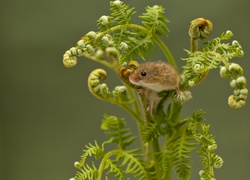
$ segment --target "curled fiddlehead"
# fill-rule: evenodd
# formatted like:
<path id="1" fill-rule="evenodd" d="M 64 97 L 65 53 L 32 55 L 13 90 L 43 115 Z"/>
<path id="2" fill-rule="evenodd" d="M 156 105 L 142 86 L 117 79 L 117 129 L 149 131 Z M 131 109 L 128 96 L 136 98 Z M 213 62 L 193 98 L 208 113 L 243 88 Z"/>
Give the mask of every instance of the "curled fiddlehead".
<path id="1" fill-rule="evenodd" d="M 63 56 L 63 62 L 64 66 L 68 68 L 73 67 L 77 64 L 77 60 L 76 57 L 71 56 L 71 52 L 70 51 L 66 51 L 64 55 Z"/>
<path id="2" fill-rule="evenodd" d="M 112 103 L 120 105 L 121 104 L 127 104 L 132 103 L 132 101 L 128 93 L 127 87 L 123 86 L 116 86 L 112 92 L 110 91 L 106 83 L 101 83 L 101 81 L 105 80 L 107 76 L 107 72 L 102 69 L 96 69 L 90 73 L 88 80 L 88 84 L 89 90 L 93 95 L 100 99 L 108 101 Z"/>
<path id="3" fill-rule="evenodd" d="M 226 66 L 222 66 L 220 69 L 220 76 L 224 78 L 231 77 L 231 79 L 230 86 L 234 88 L 236 88 L 235 89 L 232 95 L 230 95 L 228 99 L 228 103 L 231 108 L 240 108 L 245 105 L 248 94 L 248 90 L 246 87 L 246 78 L 241 74 L 243 74 L 243 70 L 241 66 L 235 63 L 232 63 Z"/>
<path id="4" fill-rule="evenodd" d="M 200 51 L 198 51 L 198 39 L 202 40 L 208 37 L 211 33 L 213 29 L 213 26 L 211 21 L 207 19 L 201 18 L 197 18 L 193 20 L 192 19 L 189 29 L 188 33 L 190 37 L 190 44 L 191 50 L 187 51 L 189 55 L 189 58 L 182 59 L 186 61 L 187 61 L 187 65 L 183 67 L 184 70 L 182 78 L 182 88 L 184 89 L 188 87 L 192 87 L 198 84 L 204 80 L 207 75 L 209 69 L 205 66 L 209 66 L 207 62 L 206 64 L 206 59 L 210 58 L 211 57 L 213 52 L 210 52 L 206 54 Z M 217 63 L 219 62 L 215 61 L 213 62 Z M 211 63 L 212 65 L 212 60 Z"/>
<path id="5" fill-rule="evenodd" d="M 202 18 L 198 18 L 193 20 L 192 19 L 189 29 L 189 34 L 191 38 L 198 39 L 202 39 L 202 40 L 206 38 L 211 34 L 213 27 L 213 25 L 211 21 L 207 19 Z"/>
<path id="6" fill-rule="evenodd" d="M 136 67 L 137 68 L 139 65 L 140 64 L 136 61 L 135 61 L 132 60 L 128 62 L 127 66 L 124 65 L 119 68 L 118 70 L 118 74 L 121 79 L 126 83 L 132 86 L 133 86 L 129 81 L 129 77 L 130 73 L 132 73 Z M 128 65 L 128 69 L 127 67 Z"/>
<path id="7" fill-rule="evenodd" d="M 107 84 L 104 83 L 100 84 L 100 81 L 102 81 L 106 79 L 107 73 L 102 69 L 97 69 L 93 71 L 92 71 L 89 76 L 88 79 L 88 83 L 89 91 L 95 96 L 100 99 L 107 100 L 110 96 L 111 93 L 108 88 Z"/>
<path id="8" fill-rule="evenodd" d="M 211 21 L 207 19 L 202 18 L 198 18 L 193 20 L 192 20 L 189 28 L 189 32 L 188 32 L 190 37 L 191 37 L 190 41 L 191 51 L 194 52 L 198 50 L 198 40 L 200 39 L 202 40 L 207 38 L 211 33 L 213 29 L 213 25 Z"/>

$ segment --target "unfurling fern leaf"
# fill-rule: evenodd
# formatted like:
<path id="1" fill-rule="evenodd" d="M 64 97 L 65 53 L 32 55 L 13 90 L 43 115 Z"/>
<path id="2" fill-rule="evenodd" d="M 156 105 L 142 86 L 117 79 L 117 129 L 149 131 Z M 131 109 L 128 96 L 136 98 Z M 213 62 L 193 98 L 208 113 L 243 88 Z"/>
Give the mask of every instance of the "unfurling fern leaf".
<path id="1" fill-rule="evenodd" d="M 90 144 L 85 146 L 86 148 L 84 151 L 83 149 L 84 153 L 81 157 L 81 160 L 79 162 L 75 162 L 75 167 L 81 169 L 82 169 L 82 168 L 84 165 L 87 157 L 90 157 L 94 155 L 96 159 L 99 159 L 103 157 L 104 155 L 104 150 L 100 147 L 99 146 L 96 141 L 95 144 L 95 145 Z"/>
<path id="2" fill-rule="evenodd" d="M 81 172 L 77 172 L 75 177 L 70 179 L 71 180 L 93 180 L 97 178 L 98 174 L 98 170 L 95 166 L 94 163 L 92 163 L 92 167 L 91 167 L 87 164 L 86 164 L 81 168 Z"/>
<path id="3" fill-rule="evenodd" d="M 130 129 L 126 128 L 126 123 L 124 119 L 118 118 L 114 116 L 112 116 L 104 115 L 104 118 L 101 127 L 104 130 L 107 135 L 111 136 L 111 141 L 116 143 L 118 144 L 118 148 L 124 149 L 129 145 L 136 139 L 134 138 L 136 137 L 132 136 Z"/>
<path id="4" fill-rule="evenodd" d="M 162 164 L 163 168 L 166 172 L 169 168 L 173 168 L 178 176 L 179 180 L 187 180 L 190 178 L 191 172 L 191 166 L 189 165 L 190 161 L 190 155 L 189 155 L 195 148 L 195 143 L 193 142 L 193 138 L 190 133 L 187 129 L 187 127 L 186 126 L 179 129 L 179 134 L 172 138 L 173 139 L 169 143 L 165 151 L 162 156 Z"/>
<path id="5" fill-rule="evenodd" d="M 205 119 L 201 117 L 204 113 L 204 111 L 200 110 L 196 111 L 198 112 L 194 112 L 192 117 L 190 117 L 190 123 L 188 128 L 197 142 L 198 146 L 199 145 L 200 149 L 198 152 L 199 156 L 200 154 L 201 161 L 203 168 L 204 169 L 199 172 L 201 179 L 214 179 L 214 168 L 219 168 L 223 165 L 223 161 L 222 158 L 214 153 L 217 147 L 214 137 L 209 131 L 210 127 L 210 125 L 206 125 L 201 122 Z"/>

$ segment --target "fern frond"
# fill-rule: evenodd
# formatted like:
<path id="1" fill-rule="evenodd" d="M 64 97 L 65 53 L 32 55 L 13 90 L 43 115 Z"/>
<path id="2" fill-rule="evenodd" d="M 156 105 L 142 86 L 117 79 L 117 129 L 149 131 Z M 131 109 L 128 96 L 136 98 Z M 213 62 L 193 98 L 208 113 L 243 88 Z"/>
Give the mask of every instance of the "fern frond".
<path id="1" fill-rule="evenodd" d="M 220 77 L 225 78 L 231 77 L 230 87 L 235 87 L 234 94 L 230 95 L 228 99 L 228 103 L 231 108 L 240 108 L 246 104 L 246 102 L 248 91 L 246 87 L 246 79 L 243 75 L 243 68 L 239 65 L 235 63 L 230 62 L 231 59 L 237 57 L 243 57 L 244 53 L 240 44 L 235 39 L 232 44 L 226 43 L 222 43 L 222 41 L 231 38 L 233 35 L 231 31 L 227 31 L 226 33 L 222 33 L 220 37 L 215 38 L 209 42 L 205 43 L 205 46 L 202 50 L 202 52 L 197 51 L 193 52 L 188 51 L 189 57 L 182 60 L 186 60 L 186 64 L 183 68 L 184 70 L 182 74 L 182 80 L 181 86 L 184 88 L 192 87 L 198 84 L 204 80 L 209 71 L 216 68 L 220 68 Z"/>
<path id="2" fill-rule="evenodd" d="M 119 166 L 117 166 L 117 164 L 113 161 L 109 159 L 108 158 L 105 162 L 105 169 L 109 169 L 109 172 L 108 170 L 107 175 L 110 173 L 115 174 L 113 175 L 121 180 L 126 180 L 126 179 L 123 172 Z"/>
<path id="3" fill-rule="evenodd" d="M 98 170 L 95 166 L 93 162 L 92 165 L 92 167 L 87 164 L 86 164 L 82 167 L 81 172 L 77 172 L 74 178 L 71 179 L 78 180 L 93 180 L 97 178 L 98 174 Z"/>
<path id="4" fill-rule="evenodd" d="M 172 56 L 165 44 L 158 38 L 155 36 L 162 35 L 166 35 L 169 30 L 166 25 L 168 21 L 164 14 L 164 8 L 161 6 L 146 7 L 146 13 L 140 16 L 143 25 L 132 24 L 132 18 L 135 13 L 134 8 L 131 8 L 126 4 L 120 0 L 110 1 L 110 8 L 111 14 L 102 16 L 97 20 L 98 32 L 91 31 L 84 36 L 82 38 L 76 46 L 65 52 L 63 58 L 63 62 L 66 67 L 74 67 L 77 63 L 76 56 L 85 56 L 85 57 L 98 62 L 108 67 L 113 68 L 117 64 L 113 62 L 118 60 L 119 64 L 120 65 L 132 59 L 139 57 L 145 60 L 145 58 L 150 56 L 151 50 L 154 46 L 156 42 L 164 52 L 168 58 L 173 63 Z M 110 53 L 107 48 L 111 48 L 116 53 Z"/>
<path id="5" fill-rule="evenodd" d="M 125 168 L 124 172 L 127 174 L 132 174 L 140 180 L 148 179 L 149 180 L 150 178 L 149 172 L 147 171 L 145 166 L 142 160 L 141 159 L 141 155 L 139 155 L 135 154 L 135 151 L 122 151 L 119 155 L 120 158 L 118 159 L 122 159 L 122 161 L 120 165 L 118 165 L 122 168 Z"/>
<path id="6" fill-rule="evenodd" d="M 97 21 L 97 26 L 100 32 L 103 32 L 109 29 L 115 25 L 115 21 L 114 23 L 112 16 L 101 16 Z"/>
<path id="7" fill-rule="evenodd" d="M 130 104 L 135 100 L 131 100 L 131 99 L 129 95 L 128 90 L 126 86 L 116 86 L 114 90 L 112 91 L 113 97 L 119 104 Z"/>
<path id="8" fill-rule="evenodd" d="M 119 148 L 124 149 L 129 145 L 135 140 L 135 138 L 132 134 L 130 130 L 131 129 L 126 128 L 126 123 L 124 119 L 113 116 L 104 115 L 104 118 L 101 127 L 104 130 L 107 135 L 111 136 L 111 141 L 117 143 Z"/>
<path id="9" fill-rule="evenodd" d="M 189 155 L 195 148 L 196 143 L 194 141 L 193 143 L 193 138 L 189 132 L 186 126 L 187 125 L 183 125 L 185 126 L 180 128 L 177 134 L 172 135 L 177 137 L 172 138 L 171 143 L 170 141 L 166 149 L 162 156 L 162 163 L 163 169 L 167 171 L 169 168 L 173 168 L 177 174 L 180 180 L 187 180 L 190 178 L 191 174 L 191 166 L 189 165 L 191 156 Z"/>
<path id="10" fill-rule="evenodd" d="M 99 146 L 95 140 L 95 145 L 92 145 L 90 142 L 89 145 L 84 146 L 87 148 L 84 150 L 83 149 L 84 152 L 82 156 L 81 157 L 80 161 L 75 163 L 75 167 L 80 168 L 78 169 L 82 169 L 82 168 L 84 165 L 87 157 L 90 157 L 94 155 L 96 159 L 102 158 L 104 155 L 104 150 L 100 147 Z"/>
<path id="11" fill-rule="evenodd" d="M 132 17 L 135 13 L 134 8 L 129 8 L 129 6 L 123 2 L 119 0 L 115 0 L 110 2 L 110 9 L 112 12 L 111 16 L 113 17 L 113 21 L 114 21 L 118 24 L 127 24 L 131 22 L 132 18 Z"/>
<path id="12" fill-rule="evenodd" d="M 244 55 L 244 53 L 241 46 L 237 41 L 233 41 L 232 44 L 226 43 L 222 43 L 223 40 L 226 40 L 232 37 L 233 35 L 231 31 L 227 31 L 226 33 L 222 33 L 220 37 L 215 38 L 210 41 L 205 43 L 205 45 L 202 49 L 202 51 L 197 51 L 193 52 L 186 50 L 189 56 L 188 58 L 183 58 L 182 60 L 186 61 L 186 65 L 182 67 L 184 70 L 182 74 L 183 80 L 182 84 L 183 88 L 191 87 L 196 85 L 203 81 L 209 71 L 213 69 L 221 67 L 221 65 L 225 65 L 227 68 L 230 64 L 229 60 L 235 57 L 240 57 Z"/>
<path id="13" fill-rule="evenodd" d="M 204 121 L 206 119 L 201 116 L 207 113 L 201 109 L 198 110 L 197 111 L 193 113 L 192 117 L 193 121 L 200 122 Z"/>
<path id="14" fill-rule="evenodd" d="M 169 31 L 168 27 L 166 25 L 167 22 L 169 22 L 167 18 L 164 15 L 164 9 L 162 6 L 158 6 L 156 5 L 152 7 L 149 7 L 151 6 L 146 7 L 146 13 L 142 13 L 144 14 L 138 17 L 142 19 L 142 24 L 155 35 L 164 35 L 166 36 Z"/>
<path id="15" fill-rule="evenodd" d="M 127 60 L 128 59 L 132 59 L 138 57 L 138 56 L 144 60 L 145 60 L 146 56 L 149 56 L 151 50 L 154 46 L 154 44 L 150 36 L 142 33 L 138 34 L 135 36 L 128 36 L 125 38 L 125 42 L 128 44 L 128 48 L 127 52 L 121 55 L 119 59 L 119 63 L 121 64 Z"/>
<path id="16" fill-rule="evenodd" d="M 210 132 L 210 125 L 206 125 L 201 121 L 205 120 L 202 116 L 205 112 L 201 110 L 196 111 L 198 112 L 194 112 L 192 117 L 190 117 L 190 123 L 188 128 L 189 130 L 192 134 L 200 148 L 198 152 L 200 156 L 202 165 L 203 166 L 203 170 L 201 170 L 199 174 L 200 174 L 201 178 L 210 179 L 211 179 L 215 178 L 214 173 L 214 168 L 219 168 L 223 165 L 223 161 L 222 158 L 215 154 L 214 152 L 217 147 L 215 140 L 215 138 Z"/>
<path id="17" fill-rule="evenodd" d="M 149 142 L 151 142 L 158 137 L 165 134 L 166 130 L 163 125 L 163 124 L 154 119 L 151 120 L 153 121 L 147 122 L 142 126 L 142 139 L 144 143 Z"/>
<path id="18" fill-rule="evenodd" d="M 174 166 L 178 175 L 179 178 L 185 180 L 190 178 L 191 172 L 191 167 L 189 164 L 191 155 L 187 155 L 190 153 L 195 149 L 194 147 L 195 143 L 188 142 L 194 138 L 192 136 L 188 136 L 185 132 L 178 140 L 177 142 L 179 142 L 178 145 L 174 148 L 179 149 L 175 152 L 174 153 L 175 157 L 174 162 Z"/>
<path id="19" fill-rule="evenodd" d="M 222 33 L 219 37 L 215 38 L 212 40 L 205 43 L 205 47 L 201 50 L 204 52 L 207 52 L 212 51 L 217 53 L 221 55 L 224 61 L 221 61 L 225 64 L 229 62 L 227 61 L 235 57 L 241 57 L 245 54 L 244 53 L 241 46 L 237 41 L 233 41 L 232 44 L 226 43 L 221 43 L 221 41 L 225 40 L 230 39 L 233 35 L 231 31 L 227 31 L 226 33 Z"/>

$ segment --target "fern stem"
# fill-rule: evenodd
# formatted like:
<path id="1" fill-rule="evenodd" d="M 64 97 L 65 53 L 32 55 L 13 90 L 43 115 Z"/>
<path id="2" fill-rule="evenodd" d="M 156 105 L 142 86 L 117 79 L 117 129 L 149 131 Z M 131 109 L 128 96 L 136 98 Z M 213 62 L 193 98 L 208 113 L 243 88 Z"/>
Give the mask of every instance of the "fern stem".
<path id="1" fill-rule="evenodd" d="M 141 102 L 137 102 L 141 100 L 136 99 L 138 100 L 136 100 L 135 94 L 132 91 L 130 87 L 131 86 L 127 86 L 128 91 L 131 97 L 131 98 L 135 100 L 133 104 L 134 105 L 134 109 L 135 115 L 138 115 L 136 116 L 141 118 L 137 119 L 137 123 L 138 133 L 140 137 L 140 142 L 142 142 L 141 146 L 142 148 L 143 150 L 144 148 L 144 153 L 146 153 L 145 146 L 143 143 L 142 136 L 142 124 L 144 124 L 144 120 L 145 118 L 143 114 L 143 112 L 141 112 L 139 108 L 139 103 Z M 137 117 L 133 116 L 133 114 L 131 114 L 131 115 L 135 118 Z"/>
<path id="2" fill-rule="evenodd" d="M 156 172 L 156 176 L 157 180 L 165 180 L 164 174 L 162 166 L 160 162 L 161 155 L 160 152 L 161 154 L 160 145 L 158 139 L 159 138 L 155 138 L 152 143 L 153 150 L 154 156 L 155 168 Z"/>
<path id="3" fill-rule="evenodd" d="M 207 154 L 207 158 L 209 162 L 210 166 L 209 167 L 209 172 L 212 177 L 214 177 L 214 169 L 213 164 L 211 158 L 211 154 L 209 151 Z"/>
<path id="4" fill-rule="evenodd" d="M 150 31 L 149 31 L 145 28 L 139 25 L 133 24 L 126 24 L 122 25 L 118 25 L 107 30 L 98 34 L 97 37 L 98 38 L 103 37 L 105 35 L 118 30 L 123 29 L 130 29 L 128 28 L 139 30 L 137 31 L 143 32 L 147 34 L 150 34 Z"/>
<path id="5" fill-rule="evenodd" d="M 102 160 L 99 166 L 98 171 L 98 178 L 97 176 L 96 180 L 102 180 L 102 175 L 105 169 L 106 162 L 110 157 L 114 155 L 119 154 L 120 150 L 118 149 L 110 151 L 106 154 L 105 155 Z"/>
<path id="6" fill-rule="evenodd" d="M 165 173 L 165 177 L 164 175 L 165 179 L 166 180 L 171 180 L 172 170 L 172 165 L 169 165 L 169 166 L 166 172 Z"/>
<path id="7" fill-rule="evenodd" d="M 199 51 L 198 50 L 198 38 L 193 38 L 192 36 L 190 39 L 190 48 L 191 52 Z"/>
<path id="8" fill-rule="evenodd" d="M 94 61 L 99 63 L 111 69 L 116 70 L 116 66 L 115 68 L 114 65 L 106 61 L 101 61 L 93 56 L 90 55 L 86 53 L 84 53 L 83 56 Z"/>

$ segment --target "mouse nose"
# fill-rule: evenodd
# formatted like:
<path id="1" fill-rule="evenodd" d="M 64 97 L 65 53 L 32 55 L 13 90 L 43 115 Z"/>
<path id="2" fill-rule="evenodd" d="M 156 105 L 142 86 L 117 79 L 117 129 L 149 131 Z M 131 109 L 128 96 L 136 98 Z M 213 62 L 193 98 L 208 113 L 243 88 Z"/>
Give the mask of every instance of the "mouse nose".
<path id="1" fill-rule="evenodd" d="M 133 82 L 131 83 L 136 82 L 140 79 L 139 78 L 138 75 L 134 74 L 130 74 L 129 78 L 130 82 Z"/>

